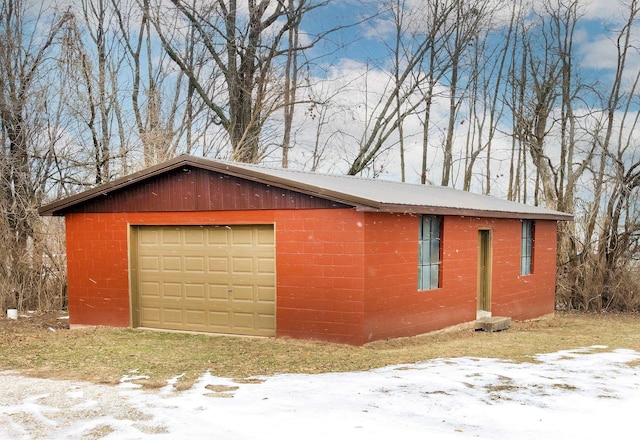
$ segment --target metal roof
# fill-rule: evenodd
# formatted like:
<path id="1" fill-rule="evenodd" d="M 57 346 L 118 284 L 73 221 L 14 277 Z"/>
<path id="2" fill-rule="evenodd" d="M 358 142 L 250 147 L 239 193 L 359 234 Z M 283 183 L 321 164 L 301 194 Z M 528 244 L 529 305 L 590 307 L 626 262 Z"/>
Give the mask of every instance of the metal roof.
<path id="1" fill-rule="evenodd" d="M 561 220 L 569 221 L 574 218 L 571 214 L 446 187 L 395 182 L 386 180 L 278 169 L 255 165 L 204 159 L 188 155 L 183 155 L 133 174 L 96 187 L 81 193 L 43 206 L 39 211 L 41 215 L 61 215 L 74 206 L 135 184 L 157 175 L 182 167 L 194 167 L 226 174 L 276 187 L 284 188 L 342 203 L 363 211 L 371 211 L 488 217 Z"/>

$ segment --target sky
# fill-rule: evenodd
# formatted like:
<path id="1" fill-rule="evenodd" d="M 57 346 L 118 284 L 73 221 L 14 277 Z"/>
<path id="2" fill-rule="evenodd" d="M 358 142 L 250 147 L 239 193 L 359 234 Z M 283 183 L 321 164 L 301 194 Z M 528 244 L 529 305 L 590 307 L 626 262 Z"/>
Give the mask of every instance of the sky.
<path id="1" fill-rule="evenodd" d="M 389 50 L 382 45 L 380 39 L 386 35 L 392 38 L 393 28 L 382 16 L 349 28 L 343 32 L 329 35 L 327 41 L 313 49 L 323 56 L 315 60 L 321 68 L 316 71 L 318 83 L 322 84 L 325 97 L 330 97 L 339 110 L 329 114 L 324 129 L 332 145 L 348 145 L 344 149 L 326 156 L 322 171 L 342 173 L 346 171 L 353 157 L 367 119 L 365 112 L 371 113 L 377 97 L 389 86 L 390 74 L 385 63 L 390 61 Z M 580 17 L 575 37 L 577 60 L 581 77 L 587 76 L 593 82 L 605 83 L 612 78 L 616 66 L 615 33 L 625 21 L 624 0 L 579 0 Z M 326 29 L 326 22 L 338 24 L 353 21 L 354 17 L 365 16 L 383 3 L 366 0 L 344 0 L 316 10 L 317 18 L 303 23 L 303 28 L 313 33 L 316 28 Z M 445 137 L 448 114 L 447 90 L 443 90 L 439 98 L 435 98 L 431 116 L 432 134 L 428 156 L 428 180 L 439 185 L 442 160 L 441 146 Z M 494 143 L 492 170 L 494 195 L 505 196 L 510 160 L 511 143 L 510 128 L 501 126 Z M 407 180 L 414 183 L 420 180 L 422 147 L 421 129 L 422 125 L 420 117 L 410 117 L 405 122 L 407 158 Z M 293 153 L 292 167 L 304 168 L 308 166 L 309 151 L 303 147 L 314 142 L 316 133 L 314 129 L 319 117 L 316 113 L 314 120 L 308 119 L 297 131 L 295 140 L 298 147 Z M 453 184 L 457 187 L 462 187 L 466 134 L 464 108 L 456 124 Z M 383 155 L 378 164 L 386 165 L 379 177 L 399 181 L 399 156 L 395 147 L 389 155 Z M 473 191 L 482 191 L 483 158 L 477 164 Z M 640 69 L 640 56 L 635 52 L 627 65 L 629 73 Z M 503 8 L 505 14 L 498 14 L 497 23 L 508 20 L 509 8 Z M 530 4 L 541 10 L 542 0 L 529 0 Z M 423 6 L 419 0 L 406 0 L 408 5 Z M 278 157 L 271 157 L 272 164 L 277 165 Z M 334 96 L 336 90 L 341 91 Z"/>
<path id="2" fill-rule="evenodd" d="M 147 391 L 131 382 L 138 377 L 134 370 L 116 386 L 23 377 L 10 371 L 0 372 L 0 439 L 46 439 L 173 439 L 177 438 L 235 440 L 266 438 L 318 440 L 327 438 L 372 439 L 541 439 L 545 440 L 627 438 L 637 430 L 637 410 L 640 406 L 640 352 L 623 349 L 610 350 L 602 345 L 536 355 L 531 362 L 521 363 L 485 358 L 443 358 L 412 364 L 394 365 L 370 371 L 311 375 L 284 374 L 238 381 L 204 373 L 191 389 L 178 393 L 170 383 L 164 388 Z"/>
<path id="3" fill-rule="evenodd" d="M 370 117 L 380 97 L 389 92 L 391 75 L 389 69 L 391 55 L 380 39 L 393 35 L 393 25 L 384 14 L 372 20 L 359 21 L 390 0 L 333 0 L 326 6 L 319 7 L 303 19 L 302 31 L 314 36 L 332 26 L 353 24 L 341 32 L 331 33 L 306 54 L 312 63 L 310 83 L 314 85 L 297 97 L 304 102 L 296 108 L 296 124 L 289 167 L 310 170 L 313 145 L 317 138 L 319 121 L 322 120 L 320 146 L 327 149 L 318 171 L 342 174 L 346 172 L 356 157 L 367 123 L 372 125 Z M 620 28 L 625 16 L 623 5 L 631 0 L 579 0 L 582 17 L 576 33 L 577 54 L 581 72 L 605 83 L 612 76 L 616 63 L 614 32 Z M 449 112 L 448 92 L 445 81 L 438 85 L 430 115 L 431 125 L 427 164 L 427 181 L 440 185 L 444 143 Z M 511 129 L 507 126 L 510 121 L 505 115 L 492 148 L 492 195 L 505 197 L 511 156 Z M 422 130 L 424 113 L 410 117 L 404 123 L 407 181 L 415 183 L 420 181 L 422 158 Z M 463 184 L 466 140 L 469 125 L 468 110 L 463 107 L 456 122 L 454 138 L 454 167 L 451 185 L 461 189 Z M 282 114 L 276 111 L 263 132 L 262 141 L 268 154 L 263 163 L 270 166 L 281 166 Z M 377 176 L 392 180 L 400 180 L 399 152 L 396 144 L 398 135 L 394 133 L 385 144 L 390 150 L 375 163 L 375 171 L 367 170 L 362 175 L 369 177 Z M 219 159 L 229 158 L 231 153 L 224 130 L 217 127 L 209 128 L 207 135 L 192 153 L 212 157 L 219 148 L 221 152 Z M 476 163 L 472 192 L 482 192 L 485 179 L 485 160 L 482 154 Z M 69 137 L 92 152 L 91 137 L 81 121 Z M 323 116 L 307 109 L 307 103 L 312 100 L 330 102 Z M 629 71 L 636 72 L 640 69 L 640 54 L 635 53 L 629 63 Z M 77 7 L 81 0 L 58 0 L 53 3 L 61 9 L 70 4 Z M 153 61 L 170 63 L 156 40 L 158 51 Z M 522 0 L 538 7 L 545 1 L 568 3 L 574 0 Z M 502 6 L 495 25 L 507 19 L 509 8 Z M 122 90 L 131 88 L 127 69 L 123 69 Z M 403 0 L 418 9 L 425 4 L 423 0 Z M 512 5 L 513 0 L 488 0 L 497 4 Z M 169 0 L 156 0 L 171 9 L 176 10 Z M 124 141 L 137 145 L 137 139 L 133 134 Z M 37 5 L 50 4 L 37 0 L 29 0 Z M 560 142 L 549 142 L 551 150 Z M 172 103 L 172 97 L 165 99 L 166 106 Z M 240 0 L 238 5 L 247 5 L 247 0 Z M 113 132 L 113 146 L 118 135 Z M 424 24 L 419 20 L 415 21 L 417 27 Z M 196 131 L 203 128 L 196 123 Z M 271 9 L 277 3 L 271 0 Z"/>

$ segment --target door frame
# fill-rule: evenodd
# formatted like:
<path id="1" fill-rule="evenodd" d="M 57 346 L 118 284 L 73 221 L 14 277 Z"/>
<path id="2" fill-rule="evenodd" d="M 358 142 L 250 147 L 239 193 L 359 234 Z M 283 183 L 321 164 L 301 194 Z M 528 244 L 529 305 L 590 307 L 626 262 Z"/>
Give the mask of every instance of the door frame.
<path id="1" fill-rule="evenodd" d="M 478 253 L 477 276 L 477 318 L 482 317 L 491 316 L 492 276 L 492 250 L 493 230 L 489 228 L 482 228 L 478 230 Z"/>

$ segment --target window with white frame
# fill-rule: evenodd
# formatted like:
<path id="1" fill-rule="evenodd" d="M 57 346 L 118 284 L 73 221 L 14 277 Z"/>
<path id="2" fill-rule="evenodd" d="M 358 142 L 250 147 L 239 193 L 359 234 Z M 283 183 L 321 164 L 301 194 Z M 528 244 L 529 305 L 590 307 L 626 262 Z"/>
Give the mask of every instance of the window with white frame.
<path id="1" fill-rule="evenodd" d="M 534 238 L 534 220 L 523 220 L 522 223 L 521 246 L 521 275 L 528 275 L 533 273 L 533 260 Z"/>
<path id="2" fill-rule="evenodd" d="M 418 279 L 418 290 L 426 290 L 437 289 L 440 285 L 441 247 L 441 216 L 422 215 L 420 218 L 419 237 L 419 256 Z"/>

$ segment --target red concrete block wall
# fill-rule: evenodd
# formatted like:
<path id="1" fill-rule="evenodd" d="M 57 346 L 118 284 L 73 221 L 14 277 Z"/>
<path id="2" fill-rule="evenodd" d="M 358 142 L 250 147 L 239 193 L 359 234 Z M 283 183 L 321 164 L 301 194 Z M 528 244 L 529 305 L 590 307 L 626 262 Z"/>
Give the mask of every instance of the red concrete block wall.
<path id="1" fill-rule="evenodd" d="M 296 338 L 309 338 L 354 344 L 361 343 L 364 312 L 363 308 L 364 290 L 363 274 L 364 270 L 363 248 L 364 226 L 363 214 L 350 209 L 332 209 L 328 210 L 309 210 L 281 211 L 276 222 L 277 274 L 277 335 Z"/>
<path id="2" fill-rule="evenodd" d="M 441 289 L 418 291 L 418 216 L 382 214 L 367 214 L 366 257 L 368 278 L 366 328 L 365 340 L 393 338 L 418 334 L 473 320 L 476 312 L 477 239 L 469 240 L 468 233 L 477 238 L 477 230 L 466 224 L 459 225 L 449 217 L 445 218 L 442 228 L 442 246 Z"/>
<path id="3" fill-rule="evenodd" d="M 557 226 L 555 221 L 536 220 L 534 228 L 533 273 L 529 275 L 520 275 L 520 243 L 515 243 L 510 237 L 516 236 L 520 238 L 521 230 L 521 222 L 517 220 L 503 221 L 504 225 L 499 236 L 494 235 L 494 252 L 492 310 L 494 316 L 507 316 L 517 320 L 523 320 L 537 318 L 554 312 L 555 304 Z"/>
<path id="4" fill-rule="evenodd" d="M 66 217 L 70 323 L 74 325 L 130 326 L 129 252 L 128 237 L 129 225 L 252 224 L 274 224 L 276 237 L 277 336 L 320 339 L 359 345 L 374 340 L 419 334 L 475 319 L 476 305 L 478 250 L 478 230 L 484 228 L 493 230 L 492 311 L 494 315 L 509 316 L 515 319 L 528 319 L 554 312 L 556 222 L 536 220 L 534 234 L 534 274 L 520 277 L 520 244 L 521 224 L 519 220 L 487 219 L 468 217 L 445 217 L 442 230 L 441 288 L 418 292 L 418 216 L 357 212 L 352 209 L 281 210 L 142 213 L 70 214 Z"/>
<path id="5" fill-rule="evenodd" d="M 78 325 L 130 326 L 129 266 L 128 225 L 248 224 L 275 224 L 277 298 L 276 327 L 278 336 L 321 339 L 354 344 L 361 340 L 363 316 L 363 215 L 350 209 L 333 209 L 329 210 L 238 211 L 143 213 L 70 214 L 66 217 L 70 324 Z"/>
<path id="6" fill-rule="evenodd" d="M 68 305 L 71 325 L 92 325 L 129 326 L 130 320 L 127 232 L 126 223 L 117 220 L 114 215 L 97 215 L 89 216 L 72 214 L 66 216 L 68 295 Z"/>
<path id="7" fill-rule="evenodd" d="M 518 320 L 534 318 L 553 312 L 555 289 L 555 257 L 556 223 L 552 221 L 536 221 L 534 233 L 534 264 L 533 275 L 520 276 L 521 221 L 516 219 L 493 219 L 446 216 L 442 227 L 442 255 L 440 289 L 417 291 L 418 244 L 418 216 L 368 213 L 366 217 L 365 252 L 365 323 L 363 341 L 414 335 L 475 320 L 477 307 L 478 245 L 478 230 L 486 229 L 492 230 L 492 312 L 494 316 L 508 316 Z"/>

